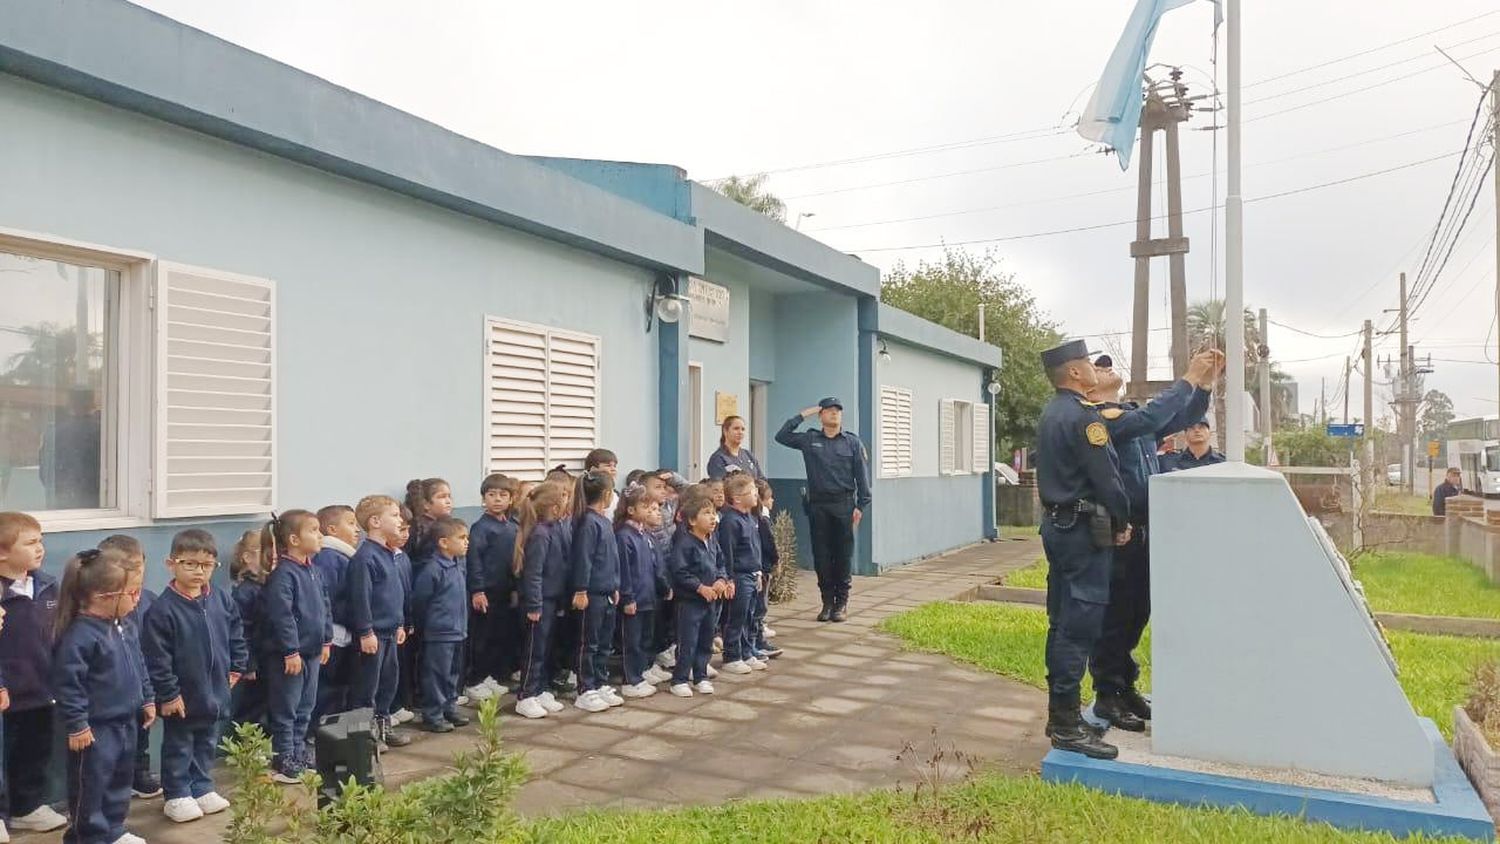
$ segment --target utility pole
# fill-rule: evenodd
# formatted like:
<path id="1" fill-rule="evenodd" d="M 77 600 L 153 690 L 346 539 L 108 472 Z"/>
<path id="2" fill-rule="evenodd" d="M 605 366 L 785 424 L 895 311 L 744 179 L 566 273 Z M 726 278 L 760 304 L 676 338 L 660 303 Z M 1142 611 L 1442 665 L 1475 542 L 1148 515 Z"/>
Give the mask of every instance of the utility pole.
<path id="1" fill-rule="evenodd" d="M 1364 320 L 1364 336 L 1362 361 L 1364 376 L 1363 409 L 1363 421 L 1365 428 L 1363 455 L 1363 472 L 1364 486 L 1366 490 L 1373 490 L 1374 474 L 1374 439 L 1373 400 L 1373 363 L 1372 348 L 1373 328 L 1371 320 Z"/>
<path id="2" fill-rule="evenodd" d="M 1411 373 L 1412 363 L 1408 340 L 1408 292 L 1406 275 L 1403 271 L 1400 275 L 1399 328 L 1400 356 L 1394 397 L 1398 412 L 1398 440 L 1401 445 L 1402 486 L 1410 495 L 1414 484 L 1414 462 L 1413 445 L 1414 429 L 1411 396 Z"/>
<path id="3" fill-rule="evenodd" d="M 1351 360 L 1346 355 L 1344 381 L 1345 386 L 1344 391 L 1343 423 L 1347 425 L 1349 422 L 1349 402 L 1352 384 L 1351 377 Z"/>
<path id="4" fill-rule="evenodd" d="M 1259 359 L 1258 374 L 1264 456 L 1264 464 L 1268 466 L 1272 465 L 1273 445 L 1273 426 L 1272 399 L 1270 387 L 1270 375 L 1269 348 L 1267 342 L 1268 321 L 1266 308 L 1260 308 L 1258 313 L 1259 321 L 1259 342 L 1257 350 Z"/>
<path id="5" fill-rule="evenodd" d="M 1495 149 L 1500 150 L 1500 70 L 1495 70 L 1491 86 Z M 1497 267 L 1496 286 L 1496 307 L 1497 319 L 1500 319 L 1500 238 L 1496 240 L 1496 263 Z M 1494 178 L 1496 201 L 1500 204 L 1500 170 L 1496 170 Z M 1500 214 L 1496 216 L 1497 235 L 1500 235 Z M 1497 367 L 1497 379 L 1500 379 L 1500 367 Z M 1497 389 L 1497 397 L 1500 397 L 1500 389 Z"/>
<path id="6" fill-rule="evenodd" d="M 1320 426 L 1326 426 L 1327 420 L 1327 415 L 1326 376 L 1320 379 L 1320 393 L 1319 406 L 1320 410 L 1319 419 Z"/>

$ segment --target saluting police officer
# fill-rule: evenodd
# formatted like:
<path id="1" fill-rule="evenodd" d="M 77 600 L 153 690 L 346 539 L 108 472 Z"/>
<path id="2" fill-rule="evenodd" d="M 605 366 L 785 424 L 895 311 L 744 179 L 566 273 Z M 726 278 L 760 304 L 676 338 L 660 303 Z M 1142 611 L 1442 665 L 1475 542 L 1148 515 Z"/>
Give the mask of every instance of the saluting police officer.
<path id="1" fill-rule="evenodd" d="M 1114 372 L 1110 355 L 1101 355 L 1093 362 L 1099 381 L 1087 396 L 1097 407 L 1119 457 L 1119 470 L 1130 508 L 1130 539 L 1113 551 L 1109 596 L 1098 641 L 1093 650 L 1089 665 L 1096 693 L 1094 714 L 1112 725 L 1128 731 L 1143 732 L 1151 715 L 1150 705 L 1134 686 L 1140 671 L 1132 656 L 1150 616 L 1149 548 L 1147 535 L 1149 518 L 1149 477 L 1162 471 L 1156 454 L 1160 441 L 1203 416 L 1211 400 L 1213 383 L 1221 368 L 1223 353 L 1208 350 L 1192 358 L 1184 376 L 1145 405 L 1119 401 L 1123 378 Z"/>
<path id="2" fill-rule="evenodd" d="M 842 403 L 838 398 L 828 397 L 785 422 L 774 438 L 777 443 L 802 452 L 807 476 L 807 514 L 809 518 L 814 565 L 823 604 L 817 621 L 845 622 L 851 582 L 851 560 L 853 549 L 853 531 L 860 523 L 871 502 L 867 453 L 863 444 L 855 434 L 842 430 Z M 821 430 L 797 431 L 798 425 L 813 415 L 819 415 Z"/>
<path id="3" fill-rule="evenodd" d="M 1085 397 L 1098 380 L 1085 343 L 1079 339 L 1042 352 L 1040 360 L 1057 392 L 1043 411 L 1039 425 L 1037 475 L 1040 498 L 1046 511 L 1040 533 L 1049 565 L 1047 606 L 1049 624 L 1046 647 L 1049 711 L 1046 731 L 1054 747 L 1104 759 L 1114 759 L 1119 753 L 1083 720 L 1080 710 L 1080 684 L 1099 634 L 1109 594 L 1110 567 L 1113 548 L 1129 540 L 1129 506 L 1118 469 L 1118 458 L 1097 407 Z"/>

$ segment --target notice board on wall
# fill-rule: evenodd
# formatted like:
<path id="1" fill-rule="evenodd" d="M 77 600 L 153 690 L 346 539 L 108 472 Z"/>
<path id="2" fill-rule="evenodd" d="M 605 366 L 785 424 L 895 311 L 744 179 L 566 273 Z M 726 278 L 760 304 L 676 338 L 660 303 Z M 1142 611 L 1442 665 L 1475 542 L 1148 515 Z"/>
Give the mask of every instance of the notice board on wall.
<path id="1" fill-rule="evenodd" d="M 738 394 L 715 391 L 715 423 L 721 426 L 727 417 L 740 415 L 738 409 Z"/>

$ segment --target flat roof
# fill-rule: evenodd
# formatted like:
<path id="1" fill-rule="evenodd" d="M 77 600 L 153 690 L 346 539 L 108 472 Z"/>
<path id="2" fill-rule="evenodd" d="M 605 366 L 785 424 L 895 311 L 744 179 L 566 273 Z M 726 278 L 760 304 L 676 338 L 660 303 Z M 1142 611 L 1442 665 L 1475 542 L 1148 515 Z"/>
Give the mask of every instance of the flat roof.
<path id="1" fill-rule="evenodd" d="M 879 335 L 935 352 L 991 368 L 998 368 L 1002 362 L 1002 352 L 999 347 L 973 338 L 919 317 L 896 307 L 882 303 L 878 306 L 876 331 Z"/>

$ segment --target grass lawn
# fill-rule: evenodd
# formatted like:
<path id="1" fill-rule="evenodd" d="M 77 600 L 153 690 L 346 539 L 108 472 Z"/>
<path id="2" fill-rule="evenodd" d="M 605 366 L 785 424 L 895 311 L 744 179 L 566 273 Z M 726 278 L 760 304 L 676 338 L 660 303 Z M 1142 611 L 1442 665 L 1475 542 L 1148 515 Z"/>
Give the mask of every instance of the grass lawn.
<path id="1" fill-rule="evenodd" d="M 1371 606 L 1378 611 L 1500 619 L 1500 587 L 1490 582 L 1480 570 L 1460 559 L 1402 552 L 1378 552 L 1356 558 L 1353 563 L 1356 578 L 1361 582 Z"/>
<path id="2" fill-rule="evenodd" d="M 1373 509 L 1378 512 L 1386 512 L 1413 515 L 1431 515 L 1431 501 L 1426 497 L 1414 495 L 1409 495 L 1394 488 L 1380 491 L 1376 493 Z M 1418 474 L 1418 480 L 1422 480 L 1422 475 Z"/>
<path id="3" fill-rule="evenodd" d="M 1016 570 L 1004 576 L 1004 585 L 1019 588 L 1026 588 L 1045 589 L 1047 585 L 1048 563 L 1045 557 L 1039 557 L 1034 563 L 1021 569 Z"/>
<path id="4" fill-rule="evenodd" d="M 732 802 L 721 806 L 672 810 L 595 811 L 533 821 L 530 825 L 533 840 L 551 842 L 639 841 L 643 844 L 697 844 L 704 841 L 811 842 L 939 842 L 957 840 L 996 842 L 1042 842 L 1108 841 L 1112 844 L 1153 844 L 1157 842 L 1393 842 L 1387 835 L 1342 832 L 1324 825 L 1283 818 L 1261 818 L 1242 811 L 1185 808 L 1108 795 L 1076 785 L 1054 786 L 1034 777 L 1017 778 L 983 774 L 968 782 L 946 784 L 933 800 L 925 790 L 919 802 L 908 792 L 883 791 L 803 800 Z M 1404 841 L 1433 841 L 1415 836 Z"/>
<path id="5" fill-rule="evenodd" d="M 881 628 L 901 638 L 912 648 L 941 653 L 1041 689 L 1045 687 L 1044 645 L 1047 623 L 1045 612 L 1039 608 L 990 603 L 956 603 L 938 602 L 884 620 Z M 1500 642 L 1495 641 L 1388 631 L 1387 635 L 1400 668 L 1400 680 L 1417 713 L 1433 719 L 1451 741 L 1451 711 L 1466 698 L 1471 670 L 1480 660 L 1500 658 Z M 1137 656 L 1142 662 L 1142 686 L 1150 687 L 1149 628 Z M 1092 687 L 1085 677 L 1084 699 L 1092 699 Z"/>
<path id="6" fill-rule="evenodd" d="M 1039 535 L 1037 526 L 1027 526 L 1003 525 L 999 527 L 999 534 L 1002 539 L 1037 538 Z"/>

